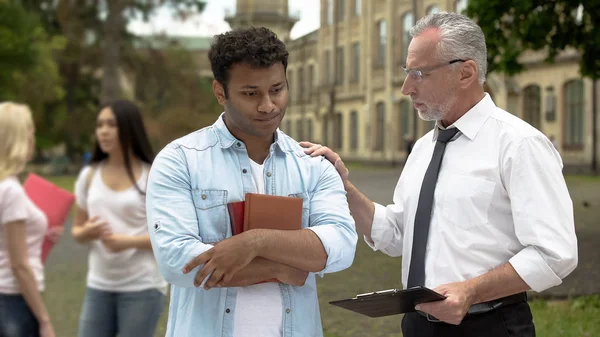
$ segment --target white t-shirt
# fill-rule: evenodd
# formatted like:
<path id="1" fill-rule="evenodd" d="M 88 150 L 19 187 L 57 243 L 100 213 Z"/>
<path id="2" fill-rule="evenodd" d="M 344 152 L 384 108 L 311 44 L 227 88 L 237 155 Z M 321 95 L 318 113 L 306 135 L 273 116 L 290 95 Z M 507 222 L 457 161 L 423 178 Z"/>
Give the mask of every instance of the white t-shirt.
<path id="1" fill-rule="evenodd" d="M 29 265 L 33 272 L 39 292 L 44 290 L 44 282 L 43 265 L 41 259 L 42 244 L 48 227 L 48 223 L 46 215 L 30 200 L 16 177 L 8 177 L 0 182 L 0 293 L 5 294 L 17 294 L 21 293 L 18 282 L 12 270 L 7 247 L 5 225 L 12 222 L 24 220 L 28 260 Z"/>
<path id="2" fill-rule="evenodd" d="M 88 264 L 87 285 L 91 288 L 104 291 L 117 292 L 129 292 L 146 290 L 155 288 L 166 294 L 167 283 L 161 275 L 151 249 L 129 249 L 115 253 L 108 251 L 99 240 L 94 240 L 89 243 L 90 247 Z M 101 173 L 104 163 L 99 163 L 94 173 L 87 192 L 86 187 L 90 167 L 85 167 L 81 172 L 75 184 L 76 203 L 80 208 L 87 211 L 89 218 L 96 216 L 107 222 L 113 233 L 133 236 L 148 235 L 146 222 L 145 197 L 133 186 L 126 190 L 117 192 L 106 186 L 102 180 Z M 142 174 L 136 184 L 145 192 L 149 168 L 145 164 Z"/>
<path id="3" fill-rule="evenodd" d="M 234 322 L 234 337 L 281 337 L 283 333 L 282 329 L 283 313 L 283 305 L 281 291 L 278 283 L 272 282 L 268 282 L 250 286 L 238 288 L 235 311 Z M 265 194 L 264 169 L 264 165 L 258 164 L 251 160 L 251 170 L 256 193 Z"/>

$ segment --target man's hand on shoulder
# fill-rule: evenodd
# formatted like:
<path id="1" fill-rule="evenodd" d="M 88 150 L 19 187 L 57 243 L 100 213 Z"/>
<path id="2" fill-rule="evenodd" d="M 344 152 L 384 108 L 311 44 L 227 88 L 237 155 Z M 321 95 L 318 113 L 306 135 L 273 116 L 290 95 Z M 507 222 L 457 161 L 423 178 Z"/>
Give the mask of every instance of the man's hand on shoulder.
<path id="1" fill-rule="evenodd" d="M 349 171 L 346 167 L 341 158 L 338 154 L 329 148 L 325 146 L 318 144 L 314 144 L 310 142 L 303 141 L 298 143 L 301 147 L 305 148 L 304 152 L 312 157 L 323 156 L 332 163 L 338 172 L 343 181 L 346 182 L 349 177 Z"/>

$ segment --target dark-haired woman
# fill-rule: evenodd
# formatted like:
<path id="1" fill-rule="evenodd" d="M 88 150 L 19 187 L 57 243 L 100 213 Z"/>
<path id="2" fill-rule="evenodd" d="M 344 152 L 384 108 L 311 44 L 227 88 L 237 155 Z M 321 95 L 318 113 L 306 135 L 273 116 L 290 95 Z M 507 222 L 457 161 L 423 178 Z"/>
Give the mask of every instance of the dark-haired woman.
<path id="1" fill-rule="evenodd" d="M 89 245 L 89 264 L 87 278 L 87 288 L 79 323 L 79 337 L 113 337 L 117 336 L 152 337 L 166 299 L 166 282 L 162 279 L 153 255 L 146 225 L 145 198 L 146 181 L 154 155 L 148 140 L 140 111 L 132 102 L 118 101 L 102 108 L 97 117 L 96 128 L 96 143 L 91 164 L 82 170 L 75 184 L 77 207 L 72 233 L 77 242 Z"/>

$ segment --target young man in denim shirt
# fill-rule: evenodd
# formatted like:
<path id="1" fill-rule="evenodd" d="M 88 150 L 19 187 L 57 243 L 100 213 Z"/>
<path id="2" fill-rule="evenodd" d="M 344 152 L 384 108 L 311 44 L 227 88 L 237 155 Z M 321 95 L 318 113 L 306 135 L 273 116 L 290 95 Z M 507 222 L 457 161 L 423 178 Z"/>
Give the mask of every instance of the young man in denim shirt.
<path id="1" fill-rule="evenodd" d="M 352 264 L 357 240 L 354 221 L 350 214 L 342 181 L 332 164 L 322 157 L 314 158 L 306 155 L 298 143 L 278 129 L 288 104 L 288 86 L 286 75 L 288 53 L 284 44 L 266 27 L 236 30 L 217 36 L 209 53 L 214 79 L 213 92 L 225 111 L 214 124 L 175 141 L 164 148 L 154 162 L 149 179 L 147 197 L 147 215 L 153 249 L 162 274 L 172 286 L 169 320 L 166 336 L 222 336 L 313 337 L 323 336 L 314 275 L 344 270 Z M 231 236 L 227 203 L 244 200 L 244 195 L 249 192 L 303 198 L 302 230 L 254 230 Z M 275 277 L 282 282 L 255 283 Z"/>

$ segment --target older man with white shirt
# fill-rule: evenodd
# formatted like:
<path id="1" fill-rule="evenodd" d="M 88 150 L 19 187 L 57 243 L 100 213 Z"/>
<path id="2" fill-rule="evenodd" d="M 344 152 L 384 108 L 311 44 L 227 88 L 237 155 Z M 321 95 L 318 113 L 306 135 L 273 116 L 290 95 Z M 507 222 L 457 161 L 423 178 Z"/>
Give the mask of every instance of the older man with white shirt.
<path id="1" fill-rule="evenodd" d="M 418 305 L 415 312 L 404 315 L 402 326 L 404 336 L 535 336 L 535 330 L 526 294 L 527 290 L 542 291 L 559 284 L 577 266 L 577 245 L 572 204 L 563 175 L 561 157 L 547 137 L 529 124 L 496 106 L 483 87 L 487 69 L 487 53 L 484 35 L 478 25 L 465 16 L 453 13 L 436 13 L 423 18 L 410 30 L 413 38 L 409 46 L 405 71 L 407 76 L 402 89 L 403 94 L 410 96 L 422 120 L 436 120 L 436 128 L 417 141 L 407 161 L 395 190 L 392 204 L 386 207 L 372 202 L 348 180 L 348 171 L 338 155 L 326 147 L 305 142 L 306 152 L 314 156 L 324 155 L 335 165 L 343 179 L 356 227 L 371 247 L 392 256 L 403 256 L 402 281 L 404 288 L 423 285 L 447 296 L 447 300 Z"/>

